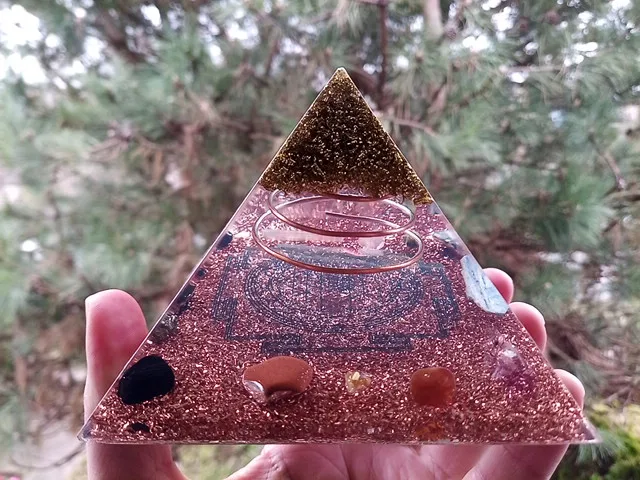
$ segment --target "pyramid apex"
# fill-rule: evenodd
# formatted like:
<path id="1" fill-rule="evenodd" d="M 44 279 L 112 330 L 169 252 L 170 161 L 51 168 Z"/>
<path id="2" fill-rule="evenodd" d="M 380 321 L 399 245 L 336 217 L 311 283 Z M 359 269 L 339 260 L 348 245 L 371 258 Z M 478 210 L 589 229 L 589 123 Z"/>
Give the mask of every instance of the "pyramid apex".
<path id="1" fill-rule="evenodd" d="M 333 77 L 336 77 L 337 76 L 350 78 L 347 71 L 344 67 L 338 67 L 335 72 L 334 71 Z"/>
<path id="2" fill-rule="evenodd" d="M 337 69 L 329 81 L 275 156 L 260 179 L 261 185 L 268 190 L 281 190 L 288 193 L 336 194 L 345 191 L 353 192 L 376 198 L 401 196 L 410 199 L 417 204 L 431 203 L 433 199 L 420 179 L 372 111 L 343 67 Z"/>

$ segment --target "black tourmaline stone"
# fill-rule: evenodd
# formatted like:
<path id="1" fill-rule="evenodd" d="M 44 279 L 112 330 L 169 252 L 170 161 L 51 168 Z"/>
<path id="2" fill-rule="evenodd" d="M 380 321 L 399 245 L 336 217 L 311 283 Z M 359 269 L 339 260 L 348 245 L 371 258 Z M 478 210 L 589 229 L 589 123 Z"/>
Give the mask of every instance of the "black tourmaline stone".
<path id="1" fill-rule="evenodd" d="M 175 301 L 175 305 L 177 308 L 177 315 L 180 315 L 189 309 L 189 300 L 195 289 L 197 285 L 190 283 L 185 285 L 177 297 Z"/>
<path id="2" fill-rule="evenodd" d="M 176 303 L 181 304 L 186 303 L 190 297 L 193 293 L 197 285 L 193 284 L 189 283 L 189 284 L 185 285 L 176 299 Z"/>
<path id="3" fill-rule="evenodd" d="M 129 427 L 130 430 L 134 432 L 139 432 L 150 433 L 150 427 L 146 424 L 142 422 L 133 422 Z"/>
<path id="4" fill-rule="evenodd" d="M 118 394 L 124 404 L 138 404 L 169 393 L 175 387 L 175 378 L 173 370 L 165 360 L 160 357 L 155 355 L 151 355 L 143 358 L 126 370 L 119 383 L 118 390 Z"/>
<path id="5" fill-rule="evenodd" d="M 232 241 L 233 239 L 233 234 L 230 232 L 226 232 L 220 239 L 215 247 L 219 250 L 223 249 L 229 245 Z"/>

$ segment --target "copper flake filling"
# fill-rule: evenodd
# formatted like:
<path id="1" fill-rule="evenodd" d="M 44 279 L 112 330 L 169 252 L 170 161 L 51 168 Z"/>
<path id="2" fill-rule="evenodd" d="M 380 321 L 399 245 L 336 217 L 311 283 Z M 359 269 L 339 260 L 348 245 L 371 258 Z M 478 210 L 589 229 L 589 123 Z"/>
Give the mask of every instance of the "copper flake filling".
<path id="1" fill-rule="evenodd" d="M 161 357 L 174 370 L 175 386 L 168 394 L 127 406 L 118 395 L 117 385 L 106 395 L 83 431 L 83 437 L 105 442 L 257 443 L 280 442 L 450 442 L 473 443 L 504 442 L 547 443 L 578 442 L 593 439 L 580 409 L 514 315 L 488 312 L 467 296 L 459 254 L 433 238 L 432 233 L 451 229 L 435 205 L 417 207 L 415 229 L 426 243 L 423 258 L 416 266 L 378 274 L 347 275 L 327 274 L 299 268 L 277 260 L 258 248 L 248 232 L 264 210 L 267 192 L 258 186 L 230 226 L 231 237 L 208 255 L 166 315 L 177 325 L 168 336 L 166 332 L 155 340 L 153 331 L 129 366 L 150 355 Z M 259 372 L 260 380 L 304 391 L 294 396 L 262 404 L 243 386 L 243 375 L 269 358 L 285 356 L 304 361 L 279 378 Z M 437 367 L 421 380 L 427 395 L 416 399 L 411 382 L 416 370 Z"/>

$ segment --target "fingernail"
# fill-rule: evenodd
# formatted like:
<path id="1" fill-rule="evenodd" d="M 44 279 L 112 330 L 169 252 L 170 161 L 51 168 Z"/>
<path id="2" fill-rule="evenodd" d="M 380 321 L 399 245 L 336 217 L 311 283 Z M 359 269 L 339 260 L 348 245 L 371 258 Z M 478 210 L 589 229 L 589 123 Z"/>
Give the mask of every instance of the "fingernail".
<path id="1" fill-rule="evenodd" d="M 99 294 L 99 292 L 86 297 L 85 302 L 85 311 L 89 310 L 95 305 L 97 298 L 96 298 Z"/>
<path id="2" fill-rule="evenodd" d="M 103 296 L 111 290 L 104 290 L 95 293 L 85 298 L 85 312 L 88 316 L 89 312 L 94 313 L 95 309 L 98 307 L 101 302 Z"/>

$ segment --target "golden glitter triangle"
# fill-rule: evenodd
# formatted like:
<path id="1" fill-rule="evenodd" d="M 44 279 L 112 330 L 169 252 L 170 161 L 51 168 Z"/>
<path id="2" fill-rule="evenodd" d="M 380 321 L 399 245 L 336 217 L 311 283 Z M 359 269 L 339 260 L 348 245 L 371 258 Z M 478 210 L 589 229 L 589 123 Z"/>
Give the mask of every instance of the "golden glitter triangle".
<path id="1" fill-rule="evenodd" d="M 432 203 L 432 198 L 425 186 L 372 111 L 344 68 L 339 68 L 294 129 L 263 174 L 259 182 L 268 190 L 281 190 L 288 193 L 311 193 L 323 195 L 351 191 L 377 198 L 389 196 L 402 196 L 418 204 Z"/>

